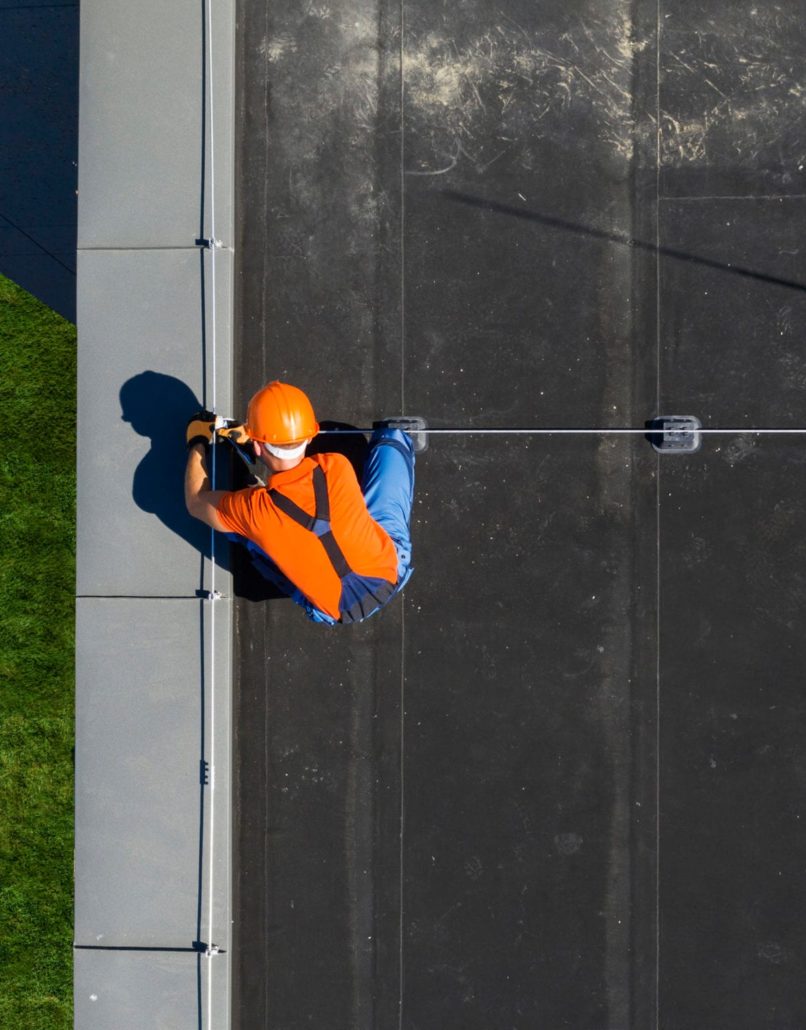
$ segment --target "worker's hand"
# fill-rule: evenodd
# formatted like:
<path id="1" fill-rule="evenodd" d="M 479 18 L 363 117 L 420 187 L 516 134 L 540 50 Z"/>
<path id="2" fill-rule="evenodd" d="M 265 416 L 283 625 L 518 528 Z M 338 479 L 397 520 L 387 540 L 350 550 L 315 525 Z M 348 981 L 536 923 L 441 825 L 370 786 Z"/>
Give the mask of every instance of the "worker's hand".
<path id="1" fill-rule="evenodd" d="M 226 437 L 233 443 L 240 446 L 246 446 L 250 440 L 243 424 L 234 422 L 236 420 L 225 420 L 225 425 L 219 427 L 218 432 L 220 436 Z"/>
<path id="2" fill-rule="evenodd" d="M 228 437 L 234 444 L 247 445 L 248 437 L 243 426 L 232 419 L 225 419 L 207 410 L 201 410 L 192 416 L 187 425 L 186 434 L 186 442 L 188 449 L 199 442 L 209 447 L 215 433 L 223 437 Z"/>
<path id="3" fill-rule="evenodd" d="M 201 410 L 193 415 L 188 421 L 186 431 L 186 444 L 189 449 L 199 442 L 208 447 L 212 441 L 216 420 L 216 414 L 206 410 Z"/>
<path id="4" fill-rule="evenodd" d="M 253 475 L 256 458 L 254 447 L 243 425 L 237 424 L 233 421 L 228 421 L 226 425 L 218 430 L 219 435 L 227 439 L 241 459 L 250 469 Z"/>

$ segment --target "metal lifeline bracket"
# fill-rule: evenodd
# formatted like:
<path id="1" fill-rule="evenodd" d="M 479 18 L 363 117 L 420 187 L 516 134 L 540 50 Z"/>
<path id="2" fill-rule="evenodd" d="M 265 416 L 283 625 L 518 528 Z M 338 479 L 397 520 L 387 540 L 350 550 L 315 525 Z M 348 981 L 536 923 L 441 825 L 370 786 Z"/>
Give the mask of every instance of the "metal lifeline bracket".
<path id="1" fill-rule="evenodd" d="M 700 449 L 702 438 L 699 431 L 702 427 L 700 420 L 693 416 L 682 416 L 674 415 L 656 417 L 647 424 L 648 431 L 647 438 L 657 452 L 664 454 L 687 454 L 696 452 Z"/>
<path id="2" fill-rule="evenodd" d="M 208 249 L 219 249 L 223 247 L 223 243 L 221 240 L 214 238 L 205 238 L 196 238 L 193 244 L 197 247 Z"/>
<path id="3" fill-rule="evenodd" d="M 409 434 L 412 440 L 414 452 L 419 454 L 426 450 L 428 445 L 428 438 L 426 432 L 428 425 L 426 420 L 420 416 L 399 416 L 384 419 L 373 423 L 373 429 L 387 427 L 401 430 Z"/>

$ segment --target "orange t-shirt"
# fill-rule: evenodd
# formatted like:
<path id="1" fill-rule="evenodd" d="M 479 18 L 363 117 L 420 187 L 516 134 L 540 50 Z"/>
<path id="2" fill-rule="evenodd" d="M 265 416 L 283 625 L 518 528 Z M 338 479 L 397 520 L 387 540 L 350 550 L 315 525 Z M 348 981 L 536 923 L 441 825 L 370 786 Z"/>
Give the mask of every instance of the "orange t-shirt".
<path id="1" fill-rule="evenodd" d="M 341 583 L 321 542 L 313 532 L 295 522 L 274 504 L 266 488 L 254 487 L 227 494 L 219 501 L 218 515 L 229 531 L 247 537 L 263 549 L 290 581 L 318 608 L 338 620 Z M 397 582 L 397 556 L 393 542 L 384 529 L 370 516 L 351 464 L 342 454 L 324 453 L 305 458 L 296 468 L 271 475 L 269 486 L 287 497 L 307 513 L 314 515 L 315 505 L 312 475 L 315 464 L 321 465 L 327 481 L 332 532 L 350 568 L 359 575 L 384 579 L 393 584 Z"/>

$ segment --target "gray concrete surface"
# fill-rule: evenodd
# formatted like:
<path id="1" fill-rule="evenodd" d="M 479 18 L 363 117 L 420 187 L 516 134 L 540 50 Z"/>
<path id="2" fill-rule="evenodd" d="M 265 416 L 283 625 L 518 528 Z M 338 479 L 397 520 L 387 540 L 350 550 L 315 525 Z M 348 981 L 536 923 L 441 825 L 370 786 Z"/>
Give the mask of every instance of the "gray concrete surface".
<path id="1" fill-rule="evenodd" d="M 212 655 L 212 605 L 204 601 L 86 598 L 78 601 L 77 679 L 82 686 L 77 699 L 76 795 L 76 940 L 105 946 L 188 947 L 201 940 L 209 903 L 209 865 L 214 860 L 214 923 L 224 930 L 228 923 L 229 674 L 231 658 L 228 647 L 229 601 L 221 600 L 215 606 L 217 652 Z M 211 794 L 205 783 L 205 762 L 215 765 L 215 839 L 210 839 Z"/>
<path id="2" fill-rule="evenodd" d="M 200 557 L 210 555 L 211 532 L 186 513 L 183 494 L 184 430 L 187 414 L 213 402 L 212 290 L 209 255 L 194 249 L 150 249 L 80 251 L 78 473 L 80 495 L 88 500 L 79 506 L 77 590 L 80 595 L 194 596 L 196 590 L 210 588 L 210 567 Z M 216 256 L 216 339 L 218 347 L 215 394 L 223 408 L 231 394 L 231 374 L 228 350 L 231 332 L 232 253 L 221 249 Z M 103 540 L 123 540 L 136 549 L 137 559 L 111 562 Z M 225 546 L 219 545 L 219 559 L 225 554 Z"/>
<path id="3" fill-rule="evenodd" d="M 76 1030 L 153 1026 L 215 1030 L 229 1026 L 231 845 L 229 784 L 231 719 L 229 579 L 224 551 L 211 552 L 210 533 L 187 517 L 182 498 L 184 422 L 201 405 L 230 409 L 232 345 L 233 3 L 213 4 L 213 33 L 203 29 L 204 6 L 186 3 L 148 8 L 88 1 L 81 6 L 80 175 L 78 290 L 79 353 L 76 802 L 75 1014 Z M 197 248 L 195 239 L 212 236 L 212 156 L 215 160 L 215 233 L 222 249 Z M 212 91 L 216 135 L 211 136 L 209 82 L 205 45 L 216 47 Z M 215 602 L 206 595 L 213 587 L 224 596 Z"/>
<path id="4" fill-rule="evenodd" d="M 211 965 L 202 957 L 194 953 L 95 951 L 77 949 L 76 954 L 75 979 L 75 1026 L 109 1029 L 115 1027 L 152 1027 L 161 1030 L 196 1030 L 201 1026 L 227 1027 L 228 1023 L 227 1001 L 228 995 L 227 972 L 223 958 Z M 202 1021 L 196 1014 L 205 1008 L 210 992 L 212 997 L 211 1019 Z"/>
<path id="5" fill-rule="evenodd" d="M 82 69 L 80 91 L 79 248 L 107 247 L 126 248 L 189 247 L 201 233 L 202 210 L 209 220 L 213 175 L 215 179 L 216 222 L 221 231 L 232 226 L 233 124 L 232 120 L 234 19 L 232 3 L 214 4 L 212 39 L 207 42 L 202 17 L 204 8 L 193 0 L 179 0 L 168 5 L 152 0 L 135 6 L 116 0 L 103 4 L 104 18 L 99 20 L 95 3 L 82 3 Z M 213 46 L 214 96 L 210 105 L 206 42 Z M 211 106 L 215 133 L 209 132 Z"/>

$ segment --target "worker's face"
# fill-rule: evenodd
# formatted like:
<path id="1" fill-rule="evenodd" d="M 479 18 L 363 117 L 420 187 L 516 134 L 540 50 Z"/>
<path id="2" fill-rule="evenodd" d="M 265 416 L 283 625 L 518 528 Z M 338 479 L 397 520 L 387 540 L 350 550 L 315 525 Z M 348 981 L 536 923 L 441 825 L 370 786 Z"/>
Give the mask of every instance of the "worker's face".
<path id="1" fill-rule="evenodd" d="M 260 460 L 273 472 L 277 472 L 286 471 L 294 468 L 301 463 L 304 458 L 304 454 L 289 459 L 281 458 L 267 451 L 265 447 L 258 443 L 253 441 L 252 444 L 256 457 Z M 279 445 L 274 445 L 278 450 L 282 450 L 286 449 L 292 452 L 298 450 L 299 444 L 293 444 L 285 448 Z M 310 440 L 306 440 L 306 447 Z"/>

